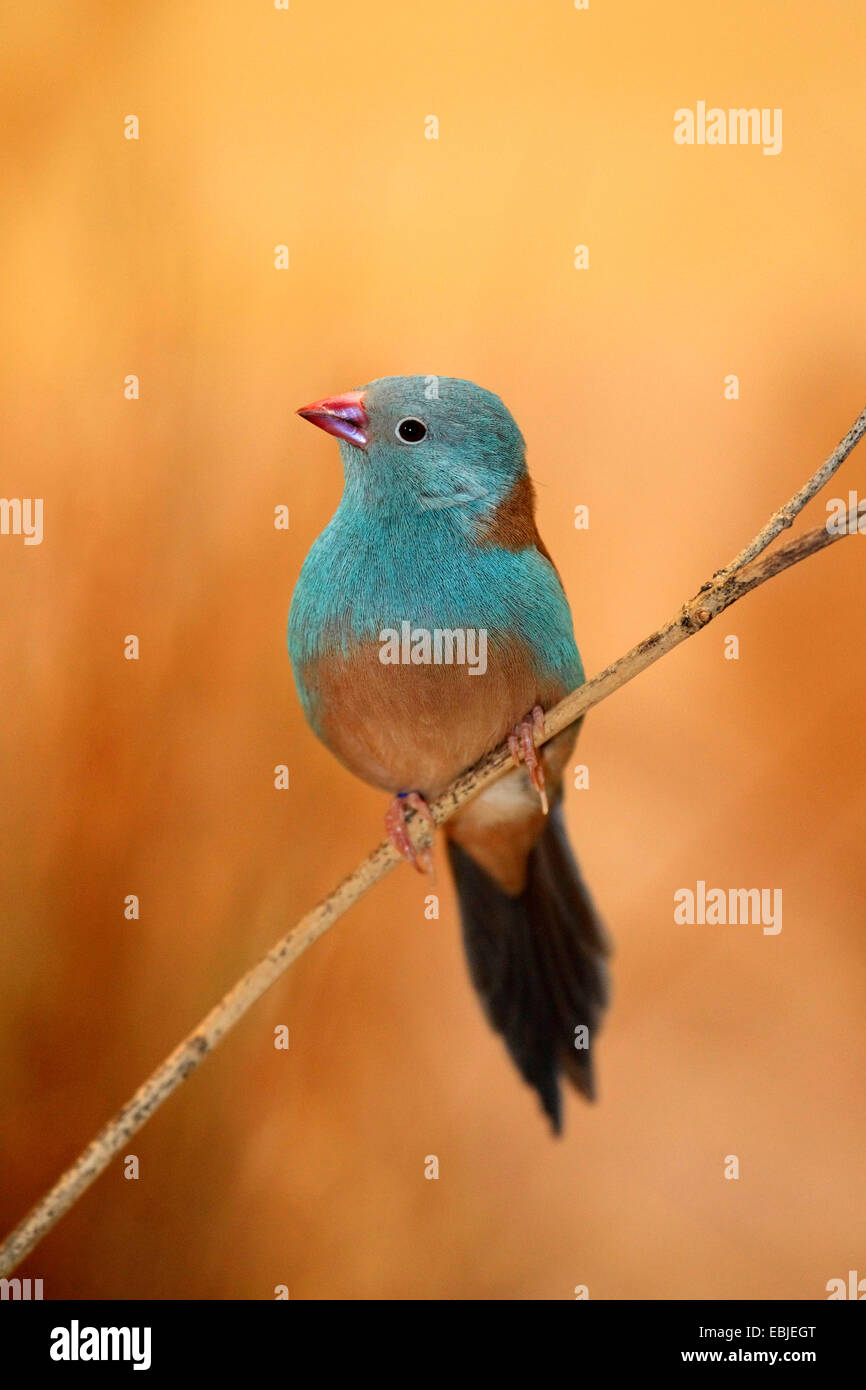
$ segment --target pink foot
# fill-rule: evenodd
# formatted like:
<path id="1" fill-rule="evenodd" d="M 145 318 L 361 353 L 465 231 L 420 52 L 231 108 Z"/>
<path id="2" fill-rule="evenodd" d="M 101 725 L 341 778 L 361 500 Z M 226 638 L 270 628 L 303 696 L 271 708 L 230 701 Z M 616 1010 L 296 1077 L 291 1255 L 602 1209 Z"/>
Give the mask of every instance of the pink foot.
<path id="1" fill-rule="evenodd" d="M 419 872 L 433 874 L 433 862 L 430 848 L 417 850 L 411 840 L 405 818 L 406 807 L 410 807 L 427 820 L 431 826 L 435 828 L 435 821 L 429 807 L 423 797 L 418 792 L 400 793 L 393 799 L 385 816 L 385 827 L 389 840 L 403 857 Z"/>
<path id="2" fill-rule="evenodd" d="M 534 738 L 534 730 L 543 734 L 545 725 L 543 709 L 537 704 L 525 719 L 516 725 L 508 737 L 508 744 L 513 760 L 519 765 L 522 758 L 527 770 L 531 784 L 539 794 L 543 813 L 547 816 L 549 808 L 543 766 L 536 748 Z"/>

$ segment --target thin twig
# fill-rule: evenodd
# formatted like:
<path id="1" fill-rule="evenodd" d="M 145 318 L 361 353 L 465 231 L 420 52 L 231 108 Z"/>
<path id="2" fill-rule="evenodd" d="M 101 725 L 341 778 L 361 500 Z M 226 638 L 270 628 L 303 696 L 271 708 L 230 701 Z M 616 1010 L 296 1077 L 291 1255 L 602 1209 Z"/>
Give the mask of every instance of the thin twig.
<path id="1" fill-rule="evenodd" d="M 239 981 L 156 1070 L 0 1246 L 0 1276 L 7 1276 L 56 1224 L 165 1100 L 200 1064 L 241 1017 L 309 946 L 401 860 L 391 843 L 383 842 Z M 716 573 L 668 622 L 587 683 L 572 692 L 546 714 L 544 732 L 536 735 L 538 745 L 547 741 L 712 620 L 742 596 L 775 575 L 840 539 L 842 535 L 818 527 L 762 558 L 756 558 L 833 475 L 866 431 L 865 410 L 830 456 L 800 491 L 781 508 L 732 563 Z M 513 763 L 505 744 L 463 774 L 430 805 L 435 823 L 440 826 L 461 806 L 499 778 Z M 430 831 L 418 816 L 411 817 L 413 838 L 419 847 L 429 843 Z"/>
<path id="2" fill-rule="evenodd" d="M 784 506 L 777 510 L 751 542 L 726 566 L 714 575 L 714 580 L 723 580 L 741 569 L 758 555 L 785 529 L 789 527 L 808 502 L 826 485 L 866 432 L 866 411 L 863 411 L 848 432 L 821 466 L 806 483 Z"/>

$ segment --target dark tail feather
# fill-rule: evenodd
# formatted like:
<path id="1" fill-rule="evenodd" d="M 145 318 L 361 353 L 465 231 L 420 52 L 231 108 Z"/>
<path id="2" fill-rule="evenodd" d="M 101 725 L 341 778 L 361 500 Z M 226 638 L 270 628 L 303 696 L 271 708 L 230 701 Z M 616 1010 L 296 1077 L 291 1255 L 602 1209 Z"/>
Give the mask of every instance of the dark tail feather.
<path id="1" fill-rule="evenodd" d="M 557 1134 L 561 1131 L 560 1072 L 590 1101 L 595 1094 L 591 1047 L 608 1000 L 607 939 L 568 843 L 560 803 L 552 808 L 544 833 L 529 855 L 527 886 L 518 896 L 509 896 L 453 841 L 446 842 L 458 893 L 463 933 L 471 977 L 493 1028 L 502 1035 L 509 1052 L 525 1080 L 535 1088 Z M 576 1028 L 582 1024 L 587 1028 L 589 1047 L 576 1048 Z"/>

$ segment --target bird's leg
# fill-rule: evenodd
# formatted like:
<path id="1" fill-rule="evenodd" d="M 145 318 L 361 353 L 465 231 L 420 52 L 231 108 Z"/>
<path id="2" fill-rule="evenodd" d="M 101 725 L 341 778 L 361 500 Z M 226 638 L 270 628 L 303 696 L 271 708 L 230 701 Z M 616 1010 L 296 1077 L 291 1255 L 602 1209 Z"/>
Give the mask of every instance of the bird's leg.
<path id="1" fill-rule="evenodd" d="M 544 733 L 544 713 L 540 705 L 536 705 L 525 719 L 516 725 L 508 737 L 508 746 L 515 763 L 520 764 L 521 754 L 527 770 L 531 784 L 539 794 L 543 813 L 547 816 L 549 808 L 543 766 L 535 745 L 534 732 Z"/>
<path id="2" fill-rule="evenodd" d="M 385 816 L 385 827 L 389 840 L 403 857 L 419 872 L 433 874 L 433 863 L 431 850 L 427 848 L 420 850 L 416 849 L 409 834 L 405 816 L 407 806 L 413 809 L 427 820 L 431 826 L 435 828 L 435 820 L 426 801 L 418 792 L 399 793 L 391 803 Z"/>

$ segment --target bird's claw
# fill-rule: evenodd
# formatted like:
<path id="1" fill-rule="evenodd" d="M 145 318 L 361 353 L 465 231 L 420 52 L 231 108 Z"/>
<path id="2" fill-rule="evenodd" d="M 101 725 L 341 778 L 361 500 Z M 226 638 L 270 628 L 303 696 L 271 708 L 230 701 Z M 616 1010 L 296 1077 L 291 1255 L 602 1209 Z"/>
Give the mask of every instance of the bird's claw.
<path id="1" fill-rule="evenodd" d="M 544 734 L 545 723 L 543 709 L 537 704 L 525 719 L 516 725 L 508 737 L 508 746 L 515 763 L 519 765 L 522 759 L 526 767 L 531 785 L 538 793 L 544 815 L 548 814 L 549 808 L 543 766 L 534 741 L 534 731 Z"/>
<path id="2" fill-rule="evenodd" d="M 430 848 L 417 849 L 411 839 L 406 821 L 406 808 L 410 807 L 425 819 L 435 829 L 435 821 L 428 805 L 419 792 L 399 793 L 391 803 L 385 816 L 385 829 L 391 844 L 397 849 L 398 853 L 420 873 L 429 873 L 432 879 L 434 875 L 432 853 Z"/>

